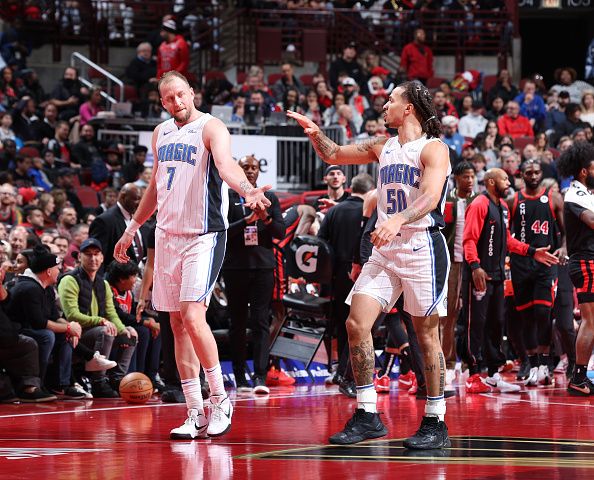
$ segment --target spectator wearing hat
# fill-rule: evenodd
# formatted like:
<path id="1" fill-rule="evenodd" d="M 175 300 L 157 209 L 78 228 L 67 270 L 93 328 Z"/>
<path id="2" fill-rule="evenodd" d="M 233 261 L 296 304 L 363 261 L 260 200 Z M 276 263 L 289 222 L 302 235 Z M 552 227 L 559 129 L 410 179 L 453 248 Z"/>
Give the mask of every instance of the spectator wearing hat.
<path id="1" fill-rule="evenodd" d="M 538 131 L 541 130 L 544 125 L 546 114 L 546 107 L 543 99 L 536 91 L 536 83 L 532 80 L 528 80 L 524 83 L 523 92 L 514 99 L 520 106 L 520 114 L 528 118 L 534 130 Z"/>
<path id="2" fill-rule="evenodd" d="M 351 42 L 343 48 L 342 56 L 338 58 L 331 64 L 329 72 L 329 78 L 330 86 L 336 91 L 339 86 L 339 77 L 341 73 L 344 73 L 355 80 L 356 83 L 360 85 L 363 83 L 363 69 L 356 59 L 357 53 L 357 47 L 355 42 Z"/>
<path id="3" fill-rule="evenodd" d="M 139 187 L 131 183 L 127 183 L 122 188 L 119 194 L 118 201 L 116 205 L 95 218 L 90 227 L 89 233 L 90 237 L 98 240 L 102 245 L 102 249 L 104 252 L 105 267 L 108 267 L 113 260 L 113 252 L 116 244 L 130 223 L 133 215 L 136 211 L 142 196 Z M 146 246 L 150 229 L 150 225 L 143 225 L 137 233 L 130 247 L 127 252 L 129 258 L 139 265 L 146 256 Z"/>
<path id="4" fill-rule="evenodd" d="M 67 200 L 73 207 L 76 211 L 78 218 L 82 218 L 85 212 L 82 203 L 74 189 L 74 178 L 77 174 L 76 170 L 66 167 L 56 170 L 54 185 L 55 188 L 64 190 Z"/>
<path id="5" fill-rule="evenodd" d="M 135 145 L 133 148 L 133 156 L 132 160 L 128 162 L 123 166 L 122 171 L 122 178 L 125 183 L 130 183 L 134 182 L 139 179 L 145 168 L 145 163 L 148 150 L 147 146 L 141 145 Z"/>
<path id="6" fill-rule="evenodd" d="M 60 270 L 60 262 L 57 256 L 50 253 L 46 246 L 39 246 L 34 249 L 29 268 L 17 278 L 15 284 L 10 293 L 11 298 L 8 314 L 12 320 L 21 324 L 21 333 L 34 339 L 38 343 L 40 378 L 44 383 L 51 353 L 53 352 L 54 361 L 57 365 L 57 372 L 56 379 L 50 382 L 54 385 L 53 391 L 58 393 L 61 397 L 76 399 L 84 398 L 85 394 L 72 386 L 71 379 L 72 356 L 73 348 L 77 344 L 82 332 L 81 326 L 75 322 L 68 322 L 61 317 L 57 307 L 54 289 Z"/>
<path id="7" fill-rule="evenodd" d="M 554 75 L 555 80 L 557 83 L 551 87 L 551 90 L 558 92 L 564 90 L 569 93 L 571 103 L 579 104 L 585 91 L 593 89 L 589 83 L 577 79 L 577 72 L 572 67 L 564 67 L 555 70 Z"/>
<path id="8" fill-rule="evenodd" d="M 342 166 L 336 165 L 330 165 L 325 169 L 323 181 L 327 186 L 327 193 L 317 198 L 314 206 L 318 212 L 325 214 L 333 206 L 346 200 L 351 194 L 345 190 L 346 176 Z"/>
<path id="9" fill-rule="evenodd" d="M 566 110 L 567 106 L 570 102 L 570 94 L 565 90 L 561 90 L 557 96 L 557 102 L 551 107 L 547 113 L 545 121 L 545 133 L 550 136 L 554 131 L 558 127 L 566 121 Z"/>
<path id="10" fill-rule="evenodd" d="M 401 66 L 406 72 L 409 80 L 418 80 L 425 84 L 429 78 L 434 77 L 433 60 L 433 55 L 432 51 L 425 43 L 426 35 L 424 30 L 419 28 L 414 31 L 414 40 L 403 47 L 401 54 Z"/>
<path id="11" fill-rule="evenodd" d="M 484 132 L 488 121 L 482 114 L 483 107 L 481 103 L 477 101 L 473 101 L 471 112 L 461 118 L 458 124 L 458 131 L 462 136 L 474 139 L 478 134 Z"/>
<path id="12" fill-rule="evenodd" d="M 534 133 L 533 128 L 528 118 L 520 114 L 520 107 L 518 103 L 514 101 L 509 101 L 506 107 L 506 113 L 500 117 L 497 123 L 498 125 L 500 135 L 508 135 L 515 139 L 519 137 L 533 137 Z"/>
<path id="13" fill-rule="evenodd" d="M 382 81 L 384 90 L 387 92 L 388 96 L 393 89 L 396 85 L 396 84 L 388 69 L 382 66 L 375 66 L 370 72 L 372 76 L 378 76 Z"/>
<path id="14" fill-rule="evenodd" d="M 179 35 L 176 23 L 174 19 L 167 19 L 162 24 L 161 35 L 164 41 L 158 48 L 157 61 L 157 78 L 159 79 L 167 71 L 175 70 L 187 77 L 189 65 L 189 48 L 187 43 L 183 36 Z"/>
<path id="15" fill-rule="evenodd" d="M 133 328 L 124 326 L 120 320 L 115 309 L 111 288 L 99 272 L 103 261 L 102 245 L 97 239 L 89 238 L 80 247 L 80 266 L 67 273 L 60 282 L 58 290 L 65 316 L 68 321 L 75 321 L 82 326 L 81 342 L 94 351 L 98 351 L 108 359 L 116 340 L 118 346 L 112 354 L 118 365 L 109 371 L 109 380 L 104 370 L 89 373 L 92 383 L 92 392 L 94 397 L 103 398 L 118 398 L 117 388 L 122 377 L 127 373 L 137 340 L 137 333 Z"/>
<path id="16" fill-rule="evenodd" d="M 458 119 L 452 115 L 449 115 L 442 118 L 442 125 L 443 133 L 441 138 L 443 142 L 456 152 L 457 156 L 461 155 L 464 143 L 465 143 L 464 136 L 463 136 L 457 132 L 458 123 Z"/>
<path id="17" fill-rule="evenodd" d="M 13 321 L 5 314 L 4 309 L 8 307 L 9 295 L 4 285 L 5 269 L 0 268 L 0 301 L 3 308 L 0 308 L 0 369 L 5 370 L 6 376 L 0 373 L 0 403 L 12 402 L 16 401 L 36 403 L 56 400 L 57 396 L 47 393 L 41 389 L 41 380 L 39 376 L 39 356 L 37 342 L 30 337 L 20 334 L 21 324 L 17 321 Z M 12 387 L 14 381 L 16 389 L 16 395 Z"/>
<path id="18" fill-rule="evenodd" d="M 10 172 L 12 176 L 13 184 L 17 187 L 31 187 L 33 184 L 33 177 L 28 173 L 33 164 L 32 159 L 29 152 L 25 152 L 24 155 L 19 152 L 16 157 L 14 169 L 11 169 Z"/>
<path id="19" fill-rule="evenodd" d="M 365 110 L 369 108 L 369 102 L 366 97 L 360 94 L 359 91 L 360 89 L 354 78 L 348 77 L 342 81 L 343 93 L 345 97 L 346 102 L 361 116 Z"/>

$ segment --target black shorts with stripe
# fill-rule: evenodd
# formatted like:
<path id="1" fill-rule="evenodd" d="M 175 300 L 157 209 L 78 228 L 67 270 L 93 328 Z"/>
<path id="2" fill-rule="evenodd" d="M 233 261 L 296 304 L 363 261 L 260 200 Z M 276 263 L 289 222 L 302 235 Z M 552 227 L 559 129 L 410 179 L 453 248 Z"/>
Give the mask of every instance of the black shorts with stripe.
<path id="1" fill-rule="evenodd" d="M 576 290 L 578 301 L 579 304 L 590 303 L 594 302 L 594 259 L 581 258 L 576 258 L 572 257 L 568 264 L 570 278 Z"/>
<path id="2" fill-rule="evenodd" d="M 528 309 L 535 305 L 542 305 L 553 308 L 555 293 L 558 277 L 558 271 L 557 266 L 548 267 L 528 257 L 524 257 L 513 255 L 511 263 L 511 270 L 515 307 L 517 311 L 523 311 Z"/>

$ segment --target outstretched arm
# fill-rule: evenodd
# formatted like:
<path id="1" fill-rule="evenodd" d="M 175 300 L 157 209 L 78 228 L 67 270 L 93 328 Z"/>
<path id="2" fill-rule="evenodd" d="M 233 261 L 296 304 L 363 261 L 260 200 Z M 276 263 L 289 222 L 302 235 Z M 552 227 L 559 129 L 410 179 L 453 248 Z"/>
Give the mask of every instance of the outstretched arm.
<path id="1" fill-rule="evenodd" d="M 203 132 L 203 139 L 206 148 L 211 151 L 217 168 L 222 179 L 234 190 L 240 195 L 246 199 L 246 205 L 251 208 L 257 210 L 262 210 L 271 205 L 270 201 L 264 196 L 264 192 L 270 189 L 270 185 L 258 188 L 253 187 L 248 180 L 243 170 L 233 158 L 231 152 L 231 140 L 229 132 L 224 124 L 219 119 L 212 119 L 206 125 Z"/>
<path id="2" fill-rule="evenodd" d="M 291 111 L 286 111 L 287 116 L 297 121 L 309 138 L 316 152 L 324 162 L 335 165 L 358 164 L 364 164 L 373 162 L 378 160 L 384 145 L 388 139 L 387 137 L 376 137 L 358 144 L 343 146 L 339 146 L 324 134 L 317 125 L 304 115 Z"/>

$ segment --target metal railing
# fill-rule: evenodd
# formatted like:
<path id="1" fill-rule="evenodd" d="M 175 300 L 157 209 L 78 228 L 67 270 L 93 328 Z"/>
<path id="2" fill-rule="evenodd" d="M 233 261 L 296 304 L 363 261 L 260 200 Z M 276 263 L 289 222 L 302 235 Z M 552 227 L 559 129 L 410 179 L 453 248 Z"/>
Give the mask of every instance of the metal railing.
<path id="1" fill-rule="evenodd" d="M 70 65 L 79 71 L 79 81 L 89 88 L 95 86 L 92 81 L 89 80 L 90 76 L 90 69 L 94 69 L 94 75 L 100 75 L 105 78 L 106 86 L 106 90 L 101 92 L 102 97 L 106 99 L 112 105 L 118 102 L 124 102 L 124 82 L 83 55 L 77 52 L 73 52 L 71 55 Z M 119 99 L 117 100 L 111 95 L 114 84 L 119 86 Z M 81 70 L 77 62 L 84 64 L 86 77 L 80 74 Z"/>

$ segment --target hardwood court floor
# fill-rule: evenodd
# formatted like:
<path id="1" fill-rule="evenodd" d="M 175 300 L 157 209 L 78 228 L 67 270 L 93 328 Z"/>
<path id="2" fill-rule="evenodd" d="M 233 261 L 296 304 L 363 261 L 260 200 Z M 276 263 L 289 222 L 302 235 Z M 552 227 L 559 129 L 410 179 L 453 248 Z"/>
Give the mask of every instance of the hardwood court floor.
<path id="1" fill-rule="evenodd" d="M 273 389 L 268 397 L 238 396 L 231 392 L 235 407 L 232 430 L 222 438 L 187 442 L 168 440 L 169 430 L 183 421 L 185 413 L 184 405 L 162 404 L 156 396 L 145 406 L 130 406 L 119 400 L 66 401 L 35 405 L 0 405 L 0 479 L 150 479 L 159 478 L 193 480 L 198 479 L 383 479 L 399 478 L 428 479 L 594 479 L 594 399 L 569 397 L 566 392 L 564 377 L 557 375 L 557 386 L 533 388 L 520 394 L 465 395 L 463 387 L 458 396 L 448 400 L 447 420 L 453 448 L 441 452 L 425 454 L 403 450 L 401 440 L 416 430 L 425 404 L 404 392 L 398 392 L 395 381 L 390 395 L 380 395 L 379 406 L 389 430 L 388 437 L 346 448 L 327 446 L 327 436 L 342 428 L 356 404 L 337 392 L 336 387 L 310 386 Z"/>

